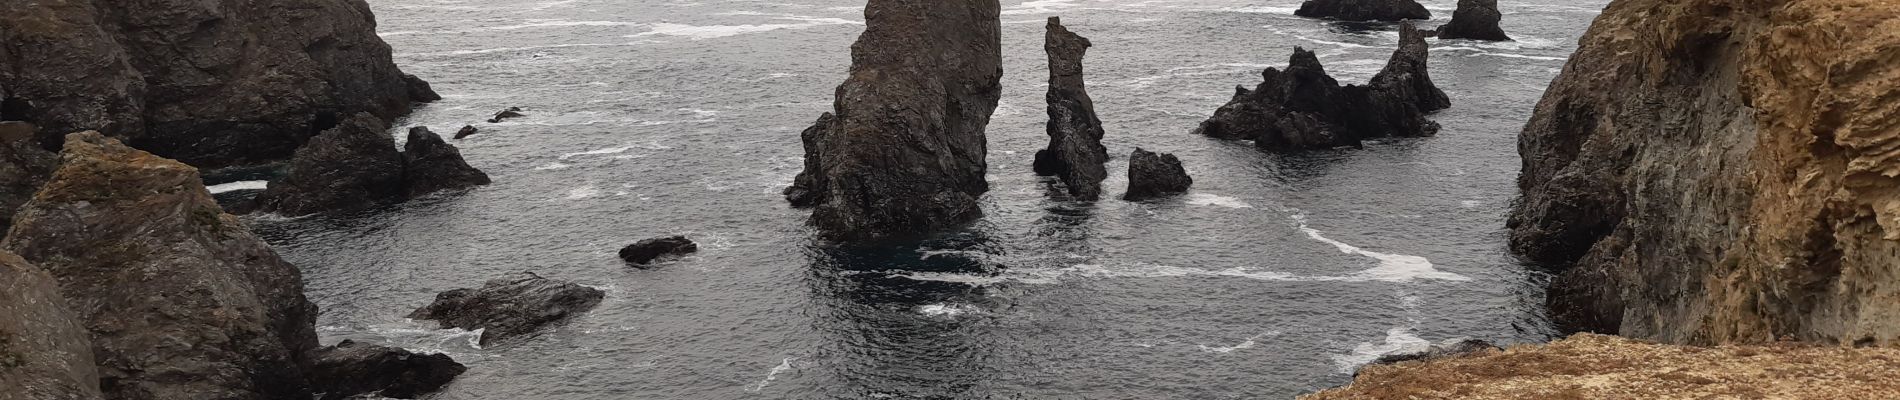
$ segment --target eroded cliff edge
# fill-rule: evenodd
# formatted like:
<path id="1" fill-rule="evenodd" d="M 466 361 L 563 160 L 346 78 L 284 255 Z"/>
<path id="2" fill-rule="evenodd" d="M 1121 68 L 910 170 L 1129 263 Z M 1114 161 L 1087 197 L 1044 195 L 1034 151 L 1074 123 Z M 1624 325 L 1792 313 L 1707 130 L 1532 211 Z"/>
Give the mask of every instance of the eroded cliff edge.
<path id="1" fill-rule="evenodd" d="M 1559 271 L 1548 297 L 1553 318 L 1566 327 L 1673 343 L 1763 342 L 1783 338 L 1826 343 L 1885 345 L 1900 343 L 1900 67 L 1900 3 L 1871 0 L 1740 1 L 1705 0 L 1617 0 L 1604 10 L 1536 109 L 1520 138 L 1522 198 L 1510 218 L 1512 248 L 1529 260 Z"/>

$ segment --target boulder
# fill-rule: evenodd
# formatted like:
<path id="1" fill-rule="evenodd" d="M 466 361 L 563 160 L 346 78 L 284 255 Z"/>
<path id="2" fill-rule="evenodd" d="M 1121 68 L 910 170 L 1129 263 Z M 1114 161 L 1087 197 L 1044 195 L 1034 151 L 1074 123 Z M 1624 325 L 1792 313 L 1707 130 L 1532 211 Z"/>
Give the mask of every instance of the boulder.
<path id="1" fill-rule="evenodd" d="M 414 127 L 409 132 L 404 148 L 404 196 L 412 198 L 443 190 L 460 189 L 490 184 L 491 180 L 484 172 L 469 165 L 456 147 L 445 142 L 442 138 L 425 127 Z"/>
<path id="2" fill-rule="evenodd" d="M 647 265 L 656 259 L 666 256 L 689 254 L 698 251 L 698 245 L 684 236 L 673 236 L 673 237 L 646 239 L 625 247 L 619 251 L 619 256 L 628 263 L 643 266 Z"/>
<path id="3" fill-rule="evenodd" d="M 0 251 L 0 399 L 15 400 L 87 400 L 100 399 L 99 378 L 85 324 L 62 297 L 56 279 L 14 254 Z"/>
<path id="4" fill-rule="evenodd" d="M 1138 148 L 1129 157 L 1129 186 L 1123 198 L 1128 201 L 1143 201 L 1177 194 L 1185 192 L 1191 187 L 1193 181 L 1175 155 L 1155 153 Z"/>
<path id="5" fill-rule="evenodd" d="M 40 127 L 39 142 L 55 150 L 66 133 L 93 129 L 155 154 L 206 168 L 279 161 L 290 157 L 301 144 L 337 123 L 340 117 L 367 112 L 385 123 L 410 112 L 413 102 L 437 99 L 421 80 L 405 74 L 392 62 L 390 47 L 378 36 L 370 9 L 361 0 L 293 0 L 275 1 L 208 0 L 191 2 L 55 2 L 9 1 L 0 4 L 0 27 L 33 27 L 29 29 L 0 29 L 0 42 L 9 45 L 0 55 L 0 119 L 30 122 Z"/>
<path id="6" fill-rule="evenodd" d="M 418 354 L 404 349 L 367 344 L 345 340 L 335 345 L 315 350 L 311 357 L 310 377 L 312 384 L 323 400 L 341 400 L 371 393 L 382 398 L 414 399 L 421 395 L 437 391 L 469 369 L 445 354 Z"/>
<path id="7" fill-rule="evenodd" d="M 22 121 L 0 122 L 0 231 L 10 226 L 14 213 L 38 191 L 57 166 L 59 158 L 53 153 L 42 149 L 34 139 L 35 127 Z"/>
<path id="8" fill-rule="evenodd" d="M 1496 0 L 1459 0 L 1451 20 L 1437 29 L 1437 36 L 1441 39 L 1467 39 L 1491 41 L 1507 41 L 1512 40 L 1500 27 L 1501 15 Z"/>
<path id="9" fill-rule="evenodd" d="M 1502 351 L 1503 349 L 1489 342 L 1475 339 L 1460 339 L 1432 345 L 1425 349 L 1417 351 L 1382 355 L 1370 364 L 1375 365 L 1382 365 L 1413 361 L 1425 361 L 1485 354 Z"/>
<path id="10" fill-rule="evenodd" d="M 95 131 L 67 135 L 59 166 L 42 189 L 17 213 L 12 230 L 1 245 L 58 278 L 61 292 L 88 329 L 105 399 L 287 399 L 308 397 L 310 392 L 304 369 L 306 352 L 316 347 L 315 306 L 304 298 L 300 271 L 282 259 L 238 219 L 221 211 L 193 167 L 130 148 Z"/>
<path id="11" fill-rule="evenodd" d="M 465 125 L 464 127 L 457 131 L 453 137 L 455 139 L 462 139 L 474 135 L 478 132 L 478 128 L 471 125 Z"/>
<path id="12" fill-rule="evenodd" d="M 498 123 L 506 119 L 526 116 L 521 111 L 523 110 L 519 107 L 509 107 L 509 108 L 498 112 L 486 122 L 493 123 Z"/>
<path id="13" fill-rule="evenodd" d="M 809 204 L 814 209 L 810 222 L 826 237 L 837 240 L 873 240 L 922 235 L 967 223 L 982 216 L 976 199 L 988 190 L 985 129 L 1000 97 L 1001 64 L 1000 7 L 997 0 L 870 0 L 865 7 L 865 30 L 852 47 L 852 63 L 847 80 L 837 88 L 832 118 L 824 118 L 805 135 L 806 167 L 791 193 L 795 204 Z"/>
<path id="14" fill-rule="evenodd" d="M 387 127 L 371 114 L 363 113 L 350 118 L 335 128 L 318 135 L 296 152 L 284 177 L 269 183 L 266 189 L 255 198 L 256 210 L 291 216 L 300 216 L 329 211 L 348 211 L 364 209 L 404 197 L 407 189 L 405 182 L 405 156 L 397 150 L 393 139 L 386 133 Z"/>
<path id="15" fill-rule="evenodd" d="M 599 290 L 567 282 L 549 280 L 527 271 L 486 282 L 480 289 L 456 289 L 439 294 L 433 303 L 412 312 L 407 318 L 438 321 L 440 328 L 485 329 L 479 343 L 484 346 L 531 334 L 543 326 L 562 321 L 590 310 L 600 303 L 605 293 Z"/>
<path id="16" fill-rule="evenodd" d="M 1431 82 L 1427 67 L 1427 49 L 1423 34 L 1408 22 L 1400 25 L 1401 43 L 1386 66 L 1365 86 L 1341 85 L 1327 74 L 1314 53 L 1296 46 L 1285 71 L 1269 68 L 1262 72 L 1263 82 L 1253 90 L 1238 88 L 1232 100 L 1196 129 L 1197 133 L 1221 139 L 1252 139 L 1260 149 L 1274 151 L 1295 151 L 1349 146 L 1358 147 L 1364 140 L 1385 137 L 1419 137 L 1436 135 L 1439 125 L 1425 117 L 1427 113 L 1448 107 L 1449 99 Z"/>
<path id="17" fill-rule="evenodd" d="M 1392 22 L 1409 19 L 1416 20 L 1429 20 L 1432 14 L 1421 4 L 1414 0 L 1306 0 L 1294 15 L 1311 18 L 1320 18 L 1347 21 L 1381 21 Z"/>
<path id="18" fill-rule="evenodd" d="M 1056 16 L 1048 20 L 1044 49 L 1049 58 L 1050 78 L 1046 96 L 1049 119 L 1045 129 L 1050 139 L 1048 147 L 1035 154 L 1034 171 L 1040 175 L 1060 177 L 1071 197 L 1080 200 L 1095 200 L 1101 196 L 1100 183 L 1108 177 L 1105 165 L 1108 158 L 1107 150 L 1101 143 L 1105 133 L 1084 85 L 1082 59 L 1091 44 L 1089 40 L 1066 29 Z"/>

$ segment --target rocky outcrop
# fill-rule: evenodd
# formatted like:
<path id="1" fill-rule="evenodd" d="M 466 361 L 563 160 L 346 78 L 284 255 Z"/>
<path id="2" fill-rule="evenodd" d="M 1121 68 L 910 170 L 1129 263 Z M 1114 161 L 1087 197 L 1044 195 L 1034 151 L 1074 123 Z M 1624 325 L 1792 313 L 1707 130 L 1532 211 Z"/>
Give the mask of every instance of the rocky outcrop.
<path id="1" fill-rule="evenodd" d="M 1001 73 L 1000 6 L 996 0 L 946 0 L 940 1 L 870 0 L 865 9 L 865 30 L 853 46 L 849 77 L 837 89 L 833 113 L 805 132 L 805 169 L 786 193 L 794 205 L 809 205 L 814 208 L 810 222 L 829 238 L 844 240 L 869 240 L 922 234 L 966 223 L 982 216 L 976 199 L 987 190 L 985 129 L 999 99 Z"/>
<path id="2" fill-rule="evenodd" d="M 1525 258 L 1559 272 L 1548 292 L 1552 318 L 1565 327 L 1674 343 L 1764 342 L 1784 338 L 1827 343 L 1894 345 L 1900 338 L 1900 244 L 1900 151 L 1900 69 L 1891 68 L 1900 48 L 1900 3 L 1872 0 L 1822 0 L 1740 3 L 1705 0 L 1624 0 L 1611 3 L 1584 36 L 1576 53 L 1545 95 L 1520 137 L 1522 197 L 1510 217 L 1511 247 Z"/>
<path id="3" fill-rule="evenodd" d="M 1351 385 L 1299 397 L 1303 400 L 1394 399 L 1435 399 L 1482 400 L 1509 399 L 1700 399 L 1741 397 L 1775 399 L 1844 399 L 1889 398 L 1900 391 L 1900 348 L 1850 348 L 1779 343 L 1773 345 L 1701 347 L 1658 344 L 1610 336 L 1581 334 L 1548 344 L 1520 346 L 1468 356 L 1388 365 L 1371 365 L 1362 369 Z"/>
<path id="4" fill-rule="evenodd" d="M 1186 192 L 1194 182 L 1175 155 L 1155 153 L 1138 148 L 1133 151 L 1129 159 L 1129 186 L 1123 198 L 1128 201 L 1143 201 Z"/>
<path id="5" fill-rule="evenodd" d="M 235 217 L 222 212 L 202 183 L 196 168 L 127 147 L 94 131 L 69 135 L 64 141 L 61 164 L 41 191 L 18 212 L 13 227 L 2 246 L 56 276 L 63 294 L 88 330 L 104 396 L 111 399 L 282 399 L 307 397 L 310 392 L 304 369 L 306 351 L 316 347 L 315 306 L 304 298 L 299 269 L 285 262 Z"/>
<path id="6" fill-rule="evenodd" d="M 0 400 L 81 400 L 100 399 L 99 380 L 87 331 L 78 315 L 74 313 L 60 293 L 58 284 L 53 277 L 14 254 L 0 251 Z"/>
<path id="7" fill-rule="evenodd" d="M 1254 140 L 1257 147 L 1273 151 L 1293 151 L 1362 145 L 1363 140 L 1384 137 L 1420 137 L 1436 135 L 1440 125 L 1424 117 L 1427 113 L 1449 107 L 1449 99 L 1431 81 L 1427 67 L 1428 50 L 1423 34 L 1410 24 L 1401 24 L 1401 43 L 1386 66 L 1365 86 L 1348 85 L 1342 86 L 1325 72 L 1314 53 L 1296 47 L 1286 70 L 1265 69 L 1263 82 L 1253 90 L 1238 87 L 1233 99 L 1197 128 L 1197 133 L 1217 138 Z"/>
<path id="8" fill-rule="evenodd" d="M 418 354 L 402 349 L 361 343 L 345 340 L 336 345 L 318 349 L 311 355 L 310 381 L 323 400 L 341 400 L 369 393 L 384 398 L 413 399 L 422 394 L 434 392 L 445 386 L 468 369 L 444 354 Z"/>
<path id="9" fill-rule="evenodd" d="M 0 231 L 10 226 L 15 211 L 32 197 L 57 166 L 57 155 L 40 148 L 34 139 L 35 127 L 23 122 L 0 122 Z"/>
<path id="10" fill-rule="evenodd" d="M 212 0 L 186 3 L 84 1 L 52 2 L 5 0 L 0 7 L 0 75 L 0 119 L 26 121 L 40 126 L 40 142 L 56 147 L 64 133 L 94 129 L 154 153 L 206 168 L 281 160 L 314 135 L 331 128 L 342 117 L 365 111 L 386 122 L 409 112 L 412 102 L 439 98 L 419 79 L 403 74 L 391 61 L 391 50 L 377 35 L 370 9 L 362 0 L 294 0 L 263 2 Z"/>
<path id="11" fill-rule="evenodd" d="M 309 215 L 322 212 L 362 210 L 381 204 L 403 201 L 438 191 L 485 185 L 491 182 L 485 173 L 468 165 L 458 150 L 425 127 L 411 128 L 404 151 L 399 152 L 381 121 L 368 114 L 358 114 L 313 139 L 296 153 L 284 177 L 274 181 L 254 199 L 255 210 L 291 216 Z"/>
<path id="12" fill-rule="evenodd" d="M 456 289 L 439 294 L 433 303 L 412 312 L 407 318 L 438 321 L 442 328 L 485 329 L 479 343 L 484 346 L 531 334 L 543 326 L 562 321 L 590 310 L 598 305 L 605 295 L 600 290 L 566 282 L 550 280 L 526 271 L 486 282 L 481 289 Z"/>
<path id="13" fill-rule="evenodd" d="M 1503 350 L 1501 348 L 1488 342 L 1474 339 L 1463 339 L 1432 345 L 1421 351 L 1383 355 L 1373 361 L 1370 365 L 1382 365 L 1413 361 L 1426 361 L 1480 355 Z"/>
<path id="14" fill-rule="evenodd" d="M 456 147 L 447 143 L 442 138 L 425 127 L 414 127 L 409 131 L 402 155 L 404 160 L 404 197 L 413 198 L 439 191 L 461 189 L 490 184 L 492 180 L 484 172 L 469 165 Z"/>
<path id="15" fill-rule="evenodd" d="M 455 139 L 463 139 L 470 136 L 474 135 L 478 133 L 478 128 L 471 125 L 465 125 L 464 127 L 457 131 L 453 137 Z"/>
<path id="16" fill-rule="evenodd" d="M 700 249 L 697 244 L 684 236 L 674 236 L 662 238 L 646 239 L 625 247 L 619 251 L 620 258 L 629 263 L 639 266 L 645 266 L 662 257 L 682 255 L 696 252 Z"/>
<path id="17" fill-rule="evenodd" d="M 1294 15 L 1311 18 L 1320 18 L 1347 21 L 1385 21 L 1390 22 L 1410 19 L 1419 20 L 1431 19 L 1431 13 L 1421 4 L 1414 0 L 1306 0 Z"/>
<path id="18" fill-rule="evenodd" d="M 520 117 L 524 117 L 526 115 L 520 112 L 523 110 L 519 107 L 510 107 L 498 112 L 486 122 L 493 123 L 499 123 L 507 119 Z"/>
<path id="19" fill-rule="evenodd" d="M 1106 147 L 1101 144 L 1104 132 L 1085 87 L 1082 61 L 1087 49 L 1092 45 L 1089 40 L 1068 30 L 1057 17 L 1050 17 L 1046 26 L 1045 49 L 1049 59 L 1050 77 L 1046 96 L 1049 119 L 1045 129 L 1050 139 L 1048 148 L 1036 152 L 1033 170 L 1040 175 L 1060 177 L 1070 197 L 1080 200 L 1094 200 L 1100 197 L 1102 181 L 1107 178 L 1106 164 L 1108 157 Z"/>
<path id="20" fill-rule="evenodd" d="M 1508 41 L 1512 39 L 1499 27 L 1502 15 L 1498 8 L 1496 0 L 1460 0 L 1451 20 L 1437 29 L 1437 36 L 1441 39 L 1467 39 L 1493 41 Z"/>

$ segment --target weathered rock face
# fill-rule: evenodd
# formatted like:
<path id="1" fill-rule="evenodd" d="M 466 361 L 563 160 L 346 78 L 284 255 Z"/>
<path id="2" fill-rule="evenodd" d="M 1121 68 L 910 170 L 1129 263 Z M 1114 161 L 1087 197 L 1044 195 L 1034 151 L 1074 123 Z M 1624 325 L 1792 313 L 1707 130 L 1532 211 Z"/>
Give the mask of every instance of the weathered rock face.
<path id="1" fill-rule="evenodd" d="M 806 167 L 788 194 L 794 205 L 814 206 L 811 223 L 832 239 L 865 240 L 922 234 L 965 223 L 982 216 L 976 199 L 987 190 L 985 128 L 1000 96 L 1000 6 L 996 0 L 870 0 L 865 9 L 866 29 L 852 48 L 851 76 L 837 89 L 833 113 L 805 132 Z"/>
<path id="2" fill-rule="evenodd" d="M 363 394 L 372 394 L 388 398 L 410 399 L 439 390 L 468 369 L 444 354 L 417 354 L 404 349 L 366 344 L 345 340 L 334 346 L 324 347 L 313 352 L 310 374 L 312 384 L 323 400 L 340 400 Z"/>
<path id="3" fill-rule="evenodd" d="M 684 236 L 674 236 L 670 237 L 649 239 L 639 241 L 620 250 L 618 254 L 624 261 L 640 266 L 646 266 L 655 260 L 665 256 L 680 255 L 697 252 L 699 248 L 697 244 Z"/>
<path id="4" fill-rule="evenodd" d="M 523 272 L 486 282 L 481 289 L 459 289 L 440 293 L 432 304 L 415 310 L 408 318 L 439 321 L 441 328 L 486 329 L 479 342 L 484 345 L 530 334 L 542 326 L 558 322 L 587 311 L 598 305 L 604 296 L 603 291 L 571 283 L 550 280 L 528 272 Z"/>
<path id="5" fill-rule="evenodd" d="M 1136 148 L 1129 158 L 1129 187 L 1123 199 L 1129 201 L 1142 201 L 1185 192 L 1191 187 L 1193 181 L 1177 158 L 1171 154 L 1160 154 Z"/>
<path id="6" fill-rule="evenodd" d="M 0 251 L 0 400 L 75 400 L 100 399 L 99 380 L 87 331 L 78 315 L 73 312 L 59 291 L 58 283 L 53 277 L 14 254 Z"/>
<path id="7" fill-rule="evenodd" d="M 367 113 L 355 115 L 338 126 L 311 139 L 307 145 L 297 151 L 285 176 L 273 182 L 255 198 L 258 211 L 298 216 L 321 212 L 358 210 L 402 198 L 406 192 L 404 155 L 397 150 L 394 140 L 386 132 L 387 128 L 381 120 Z"/>
<path id="8" fill-rule="evenodd" d="M 278 160 L 289 157 L 302 142 L 335 124 L 339 117 L 366 111 L 385 121 L 409 113 L 412 102 L 439 98 L 419 79 L 405 75 L 392 63 L 390 49 L 375 32 L 375 23 L 367 4 L 360 0 L 137 2 L 7 0 L 0 3 L 0 42 L 8 46 L 0 57 L 0 119 L 29 121 L 41 127 L 40 141 L 55 146 L 64 133 L 91 129 L 128 140 L 133 146 L 206 168 Z"/>
<path id="9" fill-rule="evenodd" d="M 34 137 L 35 129 L 31 124 L 20 122 L 0 122 L 0 230 L 10 226 L 15 211 L 32 197 L 57 166 L 57 155 L 40 148 Z"/>
<path id="10" fill-rule="evenodd" d="M 1070 196 L 1082 200 L 1094 200 L 1100 197 L 1101 191 L 1100 183 L 1107 178 L 1106 162 L 1108 158 L 1106 147 L 1101 144 L 1104 134 L 1101 123 L 1094 111 L 1092 101 L 1085 88 L 1082 61 L 1087 49 L 1092 45 L 1089 40 L 1070 31 L 1060 23 L 1060 18 L 1050 17 L 1047 24 L 1045 50 L 1049 58 L 1050 78 L 1046 97 L 1050 119 L 1045 128 L 1050 139 L 1048 148 L 1038 151 L 1035 157 L 1034 170 L 1037 174 L 1060 177 Z"/>
<path id="11" fill-rule="evenodd" d="M 1460 0 L 1450 22 L 1438 28 L 1437 32 L 1440 39 L 1468 39 L 1494 41 L 1510 41 L 1510 37 L 1500 28 L 1501 15 L 1496 0 Z"/>
<path id="12" fill-rule="evenodd" d="M 1262 149 L 1274 151 L 1293 151 L 1360 145 L 1366 139 L 1385 137 L 1419 137 L 1435 135 L 1440 125 L 1425 118 L 1426 113 L 1449 107 L 1449 99 L 1431 82 L 1427 67 L 1428 49 L 1422 33 L 1409 23 L 1401 24 L 1401 42 L 1386 67 L 1365 86 L 1341 85 L 1325 72 L 1314 53 L 1296 47 L 1285 71 L 1269 68 L 1263 72 L 1263 82 L 1253 90 L 1238 87 L 1233 99 L 1197 128 L 1196 133 L 1224 139 L 1249 139 Z"/>
<path id="13" fill-rule="evenodd" d="M 1900 151 L 1900 70 L 1891 66 L 1900 50 L 1900 4 L 1876 0 L 1820 0 L 1740 3 L 1710 0 L 1621 0 L 1605 8 L 1545 96 L 1519 139 L 1525 167 L 1519 181 L 1523 196 L 1510 219 L 1513 249 L 1525 258 L 1561 272 L 1549 291 L 1552 317 L 1567 327 L 1677 343 L 1756 342 L 1786 337 L 1819 342 L 1893 345 L 1900 337 L 1900 190 Z"/>
<path id="14" fill-rule="evenodd" d="M 1312 18 L 1321 18 L 1348 21 L 1397 21 L 1409 19 L 1424 20 L 1432 18 L 1430 12 L 1421 4 L 1414 0 L 1309 0 L 1302 3 L 1295 15 Z"/>
<path id="15" fill-rule="evenodd" d="M 304 298 L 299 270 L 281 259 L 236 218 L 222 212 L 203 185 L 195 168 L 129 148 L 96 132 L 82 132 L 65 138 L 61 165 L 41 191 L 21 209 L 3 246 L 57 276 L 62 292 L 89 331 L 106 399 L 283 399 L 307 397 L 310 392 L 302 369 L 304 352 L 317 346 L 313 327 L 316 308 Z"/>
<path id="16" fill-rule="evenodd" d="M 415 127 L 410 130 L 402 153 L 404 161 L 404 195 L 410 199 L 438 191 L 460 189 L 490 184 L 491 180 L 485 173 L 469 165 L 456 147 L 447 143 L 442 138 L 425 127 Z"/>

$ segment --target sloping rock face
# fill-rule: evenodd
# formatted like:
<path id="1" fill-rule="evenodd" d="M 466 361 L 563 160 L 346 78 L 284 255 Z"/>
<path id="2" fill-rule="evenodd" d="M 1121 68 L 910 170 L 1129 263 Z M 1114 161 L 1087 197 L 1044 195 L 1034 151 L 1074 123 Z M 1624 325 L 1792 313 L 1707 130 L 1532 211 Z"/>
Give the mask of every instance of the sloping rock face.
<path id="1" fill-rule="evenodd" d="M 361 343 L 345 340 L 336 345 L 319 349 L 313 352 L 310 373 L 312 384 L 323 400 L 340 400 L 363 394 L 372 394 L 388 398 L 412 399 L 422 394 L 434 392 L 445 386 L 468 369 L 444 354 L 418 354 L 402 349 Z"/>
<path id="2" fill-rule="evenodd" d="M 852 48 L 851 76 L 837 88 L 834 111 L 804 133 L 806 166 L 786 195 L 793 204 L 814 206 L 810 222 L 828 237 L 841 240 L 870 240 L 924 234 L 972 221 L 982 216 L 976 199 L 988 190 L 985 128 L 1001 94 L 1000 7 L 996 0 L 870 0 L 865 9 L 866 29 Z"/>
<path id="3" fill-rule="evenodd" d="M 486 329 L 479 342 L 484 345 L 530 334 L 542 326 L 562 321 L 592 309 L 604 298 L 604 291 L 567 282 L 550 280 L 528 272 L 523 272 L 486 282 L 481 289 L 458 289 L 440 293 L 432 304 L 415 310 L 408 317 L 414 319 L 439 321 L 441 328 Z"/>
<path id="4" fill-rule="evenodd" d="M 323 132 L 297 151 L 284 177 L 270 183 L 266 190 L 256 197 L 257 210 L 292 216 L 306 215 L 320 212 L 358 210 L 403 197 L 406 191 L 404 155 L 397 150 L 394 140 L 386 132 L 387 128 L 381 120 L 370 114 L 362 113 L 352 117 L 333 129 Z"/>
<path id="5" fill-rule="evenodd" d="M 1432 18 L 1430 12 L 1421 4 L 1414 0 L 1309 0 L 1302 3 L 1294 15 L 1311 18 L 1321 18 L 1348 21 L 1385 21 L 1389 22 L 1409 19 L 1424 20 Z"/>
<path id="6" fill-rule="evenodd" d="M 1363 140 L 1384 137 L 1422 137 L 1436 135 L 1440 125 L 1424 117 L 1427 113 L 1449 107 L 1449 99 L 1431 82 L 1427 67 L 1428 50 L 1423 34 L 1408 23 L 1401 25 L 1401 43 L 1386 66 L 1365 86 L 1348 85 L 1342 86 L 1325 72 L 1314 53 L 1296 47 L 1286 70 L 1265 69 L 1263 82 L 1253 90 L 1238 87 L 1233 99 L 1197 128 L 1197 133 L 1217 138 L 1254 140 L 1257 147 L 1272 151 L 1293 151 L 1362 145 Z"/>
<path id="7" fill-rule="evenodd" d="M 1541 102 L 1520 138 L 1522 198 L 1510 218 L 1512 248 L 1527 259 L 1559 271 L 1548 296 L 1553 318 L 1567 327 L 1675 343 L 1759 342 L 1784 337 L 1816 342 L 1893 345 L 1900 338 L 1900 242 L 1900 128 L 1900 26 L 1900 4 L 1876 0 L 1825 0 L 1750 2 L 1703 0 L 1620 0 L 1606 7 Z"/>
<path id="8" fill-rule="evenodd" d="M 1460 0 L 1451 20 L 1437 29 L 1438 37 L 1442 39 L 1468 39 L 1492 41 L 1508 41 L 1512 39 L 1499 27 L 1502 15 L 1498 8 L 1496 0 Z"/>
<path id="9" fill-rule="evenodd" d="M 0 251 L 0 400 L 75 400 L 100 399 L 99 378 L 85 327 L 60 293 L 58 284 L 53 277 L 14 254 Z"/>
<path id="10" fill-rule="evenodd" d="M 1108 158 L 1107 149 L 1100 143 L 1105 134 L 1102 125 L 1093 108 L 1093 103 L 1085 88 L 1082 61 L 1087 49 L 1092 45 L 1089 40 L 1068 30 L 1056 16 L 1048 19 L 1045 41 L 1045 51 L 1049 57 L 1050 79 L 1046 96 L 1049 118 L 1046 128 L 1050 141 L 1049 146 L 1036 154 L 1033 169 L 1037 174 L 1058 177 L 1062 180 L 1070 197 L 1081 200 L 1096 200 L 1101 194 L 1100 183 L 1107 178 L 1106 162 Z"/>
<path id="11" fill-rule="evenodd" d="M 10 226 L 14 213 L 36 193 L 57 166 L 57 155 L 40 148 L 33 136 L 36 130 L 32 125 L 21 122 L 0 122 L 0 230 Z"/>
<path id="12" fill-rule="evenodd" d="M 1171 154 L 1156 153 L 1136 148 L 1129 158 L 1129 186 L 1123 198 L 1128 201 L 1142 201 L 1186 192 L 1192 185 L 1193 181 L 1177 157 Z"/>
<path id="13" fill-rule="evenodd" d="M 113 399 L 283 399 L 307 397 L 310 392 L 303 370 L 305 351 L 316 347 L 315 307 L 304 298 L 299 270 L 280 258 L 235 217 L 223 213 L 203 185 L 195 168 L 122 145 L 96 132 L 82 132 L 65 138 L 61 165 L 41 191 L 21 209 L 3 246 L 57 276 L 62 292 L 89 331 L 105 397 Z"/>
<path id="14" fill-rule="evenodd" d="M 439 98 L 421 80 L 404 74 L 391 62 L 391 49 L 376 35 L 374 18 L 363 0 L 296 0 L 261 2 L 226 0 L 185 2 L 61 1 L 0 0 L 0 6 L 0 66 L 0 119 L 26 121 L 41 126 L 41 142 L 55 147 L 64 133 L 95 129 L 112 137 L 127 138 L 133 146 L 204 168 L 286 159 L 307 139 L 335 125 L 340 117 L 366 111 L 387 122 L 410 111 L 412 102 Z"/>
<path id="15" fill-rule="evenodd" d="M 410 130 L 404 146 L 404 195 L 411 198 L 439 191 L 458 189 L 490 184 L 492 180 L 484 172 L 469 165 L 456 147 L 447 143 L 442 138 L 425 127 L 415 127 Z"/>

